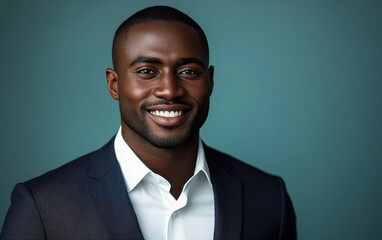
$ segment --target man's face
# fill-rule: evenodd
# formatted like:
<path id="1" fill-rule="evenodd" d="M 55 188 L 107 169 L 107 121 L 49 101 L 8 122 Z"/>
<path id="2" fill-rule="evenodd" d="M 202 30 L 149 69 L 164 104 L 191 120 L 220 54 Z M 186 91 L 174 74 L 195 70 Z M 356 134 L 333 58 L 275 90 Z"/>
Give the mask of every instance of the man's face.
<path id="1" fill-rule="evenodd" d="M 147 23 L 137 24 L 129 29 L 127 40 L 118 56 L 118 69 L 113 70 L 107 69 L 108 84 L 111 95 L 119 101 L 122 123 L 122 128 L 125 139 L 131 139 L 148 141 L 154 146 L 162 148 L 176 148 L 199 136 L 199 129 L 207 118 L 209 106 L 209 100 L 212 89 L 213 67 L 208 68 L 208 54 L 204 43 L 200 35 L 194 28 L 179 22 L 163 21 L 155 21 Z"/>

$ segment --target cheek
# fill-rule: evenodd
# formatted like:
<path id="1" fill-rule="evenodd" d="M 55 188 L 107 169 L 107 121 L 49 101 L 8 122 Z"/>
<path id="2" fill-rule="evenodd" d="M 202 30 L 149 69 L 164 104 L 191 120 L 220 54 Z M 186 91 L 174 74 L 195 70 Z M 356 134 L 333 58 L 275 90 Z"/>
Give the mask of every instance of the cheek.
<path id="1" fill-rule="evenodd" d="M 130 103 L 138 103 L 144 100 L 150 93 L 150 89 L 146 86 L 143 85 L 145 84 L 139 84 L 133 81 L 123 84 L 121 84 L 120 88 L 121 94 L 120 98 Z"/>
<path id="2" fill-rule="evenodd" d="M 193 98 L 201 105 L 207 104 L 205 103 L 208 102 L 210 97 L 210 90 L 208 85 L 204 84 L 199 84 L 201 85 L 194 86 L 188 89 L 188 91 L 189 95 Z"/>

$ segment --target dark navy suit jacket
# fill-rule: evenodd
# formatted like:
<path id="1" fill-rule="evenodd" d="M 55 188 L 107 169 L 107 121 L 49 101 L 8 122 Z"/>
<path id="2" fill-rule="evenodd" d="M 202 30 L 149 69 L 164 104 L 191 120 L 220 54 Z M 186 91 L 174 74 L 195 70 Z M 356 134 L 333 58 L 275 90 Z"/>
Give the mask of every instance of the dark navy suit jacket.
<path id="1" fill-rule="evenodd" d="M 12 239 L 49 239 L 53 240 L 68 239 L 72 240 L 99 239 L 143 239 L 142 234 L 133 207 L 129 198 L 122 173 L 114 152 L 114 137 L 104 146 L 98 150 L 81 157 L 59 168 L 27 182 L 16 185 L 12 194 L 12 203 L 8 212 L 3 226 L 1 239 L 5 240 Z M 259 170 L 222 153 L 205 146 L 205 152 L 211 176 L 215 200 L 215 222 L 214 239 L 225 239 L 229 240 L 240 239 L 278 240 L 283 239 L 291 240 L 296 239 L 296 227 L 293 207 L 281 178 L 267 174 Z"/>

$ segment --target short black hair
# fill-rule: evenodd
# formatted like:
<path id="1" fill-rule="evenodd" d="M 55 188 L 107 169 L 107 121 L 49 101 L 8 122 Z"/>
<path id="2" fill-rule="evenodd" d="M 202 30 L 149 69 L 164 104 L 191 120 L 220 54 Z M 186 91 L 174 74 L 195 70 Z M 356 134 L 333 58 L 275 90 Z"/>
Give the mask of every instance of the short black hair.
<path id="1" fill-rule="evenodd" d="M 209 50 L 207 38 L 202 28 L 190 17 L 186 14 L 172 7 L 160 5 L 146 8 L 139 11 L 132 15 L 123 22 L 118 28 L 115 33 L 113 41 L 112 50 L 112 57 L 113 65 L 114 69 L 117 69 L 118 63 L 118 53 L 123 42 L 127 40 L 127 34 L 130 28 L 134 25 L 143 23 L 147 23 L 155 21 L 171 21 L 180 22 L 192 27 L 199 33 L 202 39 L 205 43 L 208 58 L 209 54 Z"/>

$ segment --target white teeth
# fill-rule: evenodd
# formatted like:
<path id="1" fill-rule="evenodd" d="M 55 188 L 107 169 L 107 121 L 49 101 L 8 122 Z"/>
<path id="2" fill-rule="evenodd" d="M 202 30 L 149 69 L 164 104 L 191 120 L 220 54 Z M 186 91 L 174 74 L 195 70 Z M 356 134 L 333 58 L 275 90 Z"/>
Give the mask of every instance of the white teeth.
<path id="1" fill-rule="evenodd" d="M 180 116 L 181 114 L 182 116 L 182 111 L 161 111 L 155 110 L 157 111 L 150 111 L 151 114 L 163 117 L 171 118 Z"/>

